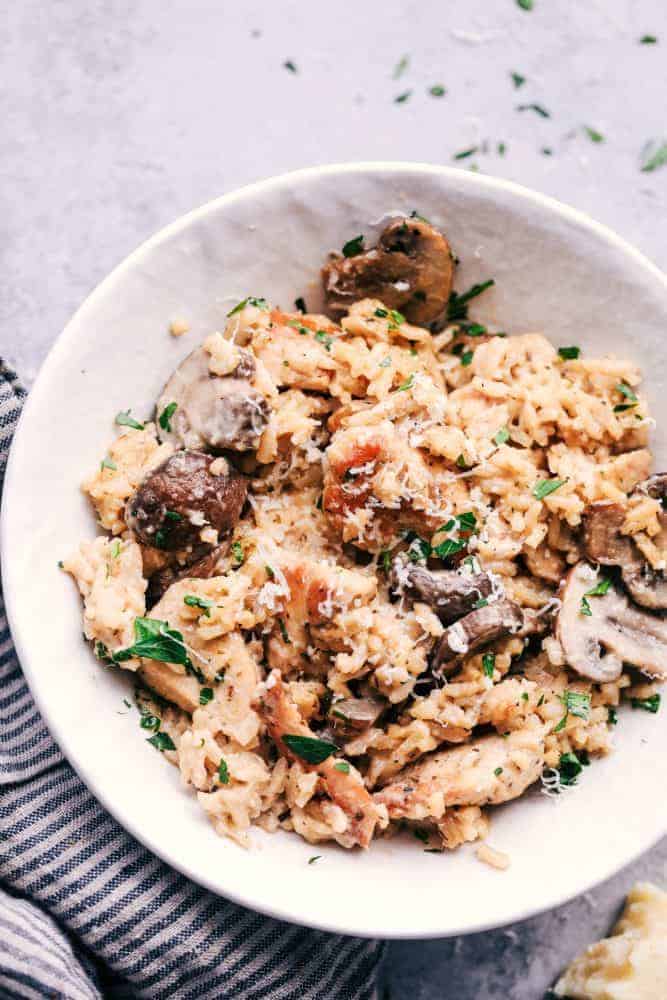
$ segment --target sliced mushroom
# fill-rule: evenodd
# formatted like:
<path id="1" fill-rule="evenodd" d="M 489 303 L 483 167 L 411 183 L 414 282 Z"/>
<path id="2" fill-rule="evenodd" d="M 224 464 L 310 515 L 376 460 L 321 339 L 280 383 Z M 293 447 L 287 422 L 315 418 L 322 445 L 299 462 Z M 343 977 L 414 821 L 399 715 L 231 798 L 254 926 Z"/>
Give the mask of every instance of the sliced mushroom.
<path id="1" fill-rule="evenodd" d="M 522 552 L 523 558 L 530 573 L 534 576 L 553 584 L 558 585 L 566 573 L 567 565 L 562 554 L 551 549 L 544 544 L 536 548 L 526 546 Z"/>
<path id="2" fill-rule="evenodd" d="M 329 709 L 328 717 L 335 729 L 341 729 L 346 736 L 360 732 L 374 725 L 387 707 L 387 702 L 377 698 L 361 697 L 359 698 L 345 698 L 334 702 Z"/>
<path id="3" fill-rule="evenodd" d="M 127 524 L 142 543 L 166 550 L 191 549 L 195 558 L 218 544 L 220 538 L 230 534 L 238 521 L 247 493 L 247 481 L 226 460 L 199 452 L 182 450 L 176 453 L 148 474 L 127 504 L 126 515 Z"/>
<path id="4" fill-rule="evenodd" d="M 352 303 L 364 298 L 377 298 L 391 309 L 400 309 L 409 321 L 422 326 L 436 319 L 444 312 L 451 292 L 454 269 L 454 261 L 448 242 L 442 234 L 430 224 L 418 218 L 403 218 L 392 221 L 382 232 L 377 247 L 352 257 L 336 257 L 322 268 L 323 285 L 329 309 L 336 315 L 344 313 Z"/>
<path id="5" fill-rule="evenodd" d="M 591 561 L 608 566 L 618 566 L 624 583 L 635 602 L 643 607 L 655 610 L 667 609 L 667 580 L 663 573 L 652 569 L 630 537 L 622 534 L 621 530 L 625 519 L 625 511 L 622 505 L 615 503 L 599 502 L 589 505 L 583 516 L 585 553 Z M 660 474 L 636 488 L 652 496 L 663 495 L 649 491 L 662 489 L 667 476 Z"/>
<path id="6" fill-rule="evenodd" d="M 524 617 L 520 607 L 510 600 L 504 598 L 471 612 L 447 628 L 440 639 L 434 655 L 433 668 L 435 673 L 448 671 L 462 656 L 472 653 L 494 641 L 507 635 L 519 633 L 524 623 Z"/>
<path id="7" fill-rule="evenodd" d="M 158 421 L 158 433 L 161 440 L 170 442 L 176 447 L 218 451 L 225 450 L 244 451 L 256 449 L 269 417 L 269 407 L 265 397 L 249 383 L 255 369 L 254 355 L 242 348 L 237 348 L 240 358 L 238 365 L 230 374 L 222 376 L 213 374 L 209 368 L 210 355 L 202 346 L 186 357 L 166 384 L 157 403 L 158 419 L 176 404 L 170 417 Z"/>
<path id="8" fill-rule="evenodd" d="M 667 621 L 633 606 L 624 594 L 612 587 L 603 595 L 593 596 L 588 593 L 596 586 L 597 575 L 589 564 L 580 561 L 570 572 L 561 591 L 561 607 L 557 617 L 555 633 L 563 649 L 568 666 L 581 675 L 600 683 L 616 680 L 622 672 L 624 663 L 631 664 L 652 678 L 667 679 Z"/>
<path id="9" fill-rule="evenodd" d="M 209 578 L 223 572 L 226 568 L 226 558 L 229 551 L 229 540 L 228 542 L 213 549 L 194 561 L 181 565 L 176 562 L 174 565 L 168 565 L 154 573 L 149 577 L 146 595 L 146 604 L 149 609 L 157 603 L 172 584 L 184 579 L 198 579 Z"/>
<path id="10" fill-rule="evenodd" d="M 475 604 L 489 596 L 493 591 L 493 581 L 488 573 L 463 574 L 453 570 L 443 570 L 435 571 L 408 561 L 399 555 L 393 560 L 390 577 L 390 585 L 396 593 L 406 592 L 430 605 L 445 624 L 453 622 L 474 610 Z"/>
<path id="11" fill-rule="evenodd" d="M 641 492 L 661 501 L 667 499 L 667 473 L 656 473 L 635 487 L 634 493 Z"/>

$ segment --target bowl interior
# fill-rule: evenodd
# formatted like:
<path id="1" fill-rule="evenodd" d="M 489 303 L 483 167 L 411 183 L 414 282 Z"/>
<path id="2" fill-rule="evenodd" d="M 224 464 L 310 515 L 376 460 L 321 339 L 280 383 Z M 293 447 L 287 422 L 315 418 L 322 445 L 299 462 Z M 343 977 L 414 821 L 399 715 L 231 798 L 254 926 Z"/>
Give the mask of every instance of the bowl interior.
<path id="1" fill-rule="evenodd" d="M 568 209 L 516 187 L 460 171 L 414 165 L 363 165 L 314 169 L 268 181 L 223 198 L 173 224 L 132 255 L 90 296 L 54 347 L 29 398 L 15 439 L 6 480 L 2 530 L 3 577 L 11 624 L 28 680 L 49 726 L 75 768 L 116 818 L 157 854 L 195 880 L 224 895 L 273 915 L 336 931 L 383 936 L 424 936 L 463 933 L 516 920 L 560 903 L 613 873 L 665 832 L 665 803 L 655 792 L 664 776 L 667 736 L 664 716 L 622 710 L 617 733 L 617 753 L 588 769 L 581 786 L 555 803 L 537 792 L 493 813 L 490 843 L 512 855 L 511 869 L 501 874 L 479 864 L 469 849 L 441 855 L 426 854 L 412 838 L 379 841 L 364 855 L 325 845 L 309 846 L 294 835 L 255 833 L 250 852 L 217 837 L 176 772 L 147 744 L 135 710 L 124 707 L 132 679 L 98 665 L 81 639 L 80 602 L 72 584 L 57 568 L 57 561 L 96 529 L 77 484 L 99 462 L 114 435 L 113 416 L 122 408 L 147 417 L 164 381 L 181 358 L 208 333 L 223 326 L 228 309 L 249 293 L 288 307 L 302 294 L 311 310 L 319 304 L 318 271 L 326 253 L 359 233 L 374 234 L 387 213 L 416 211 L 443 227 L 460 259 L 457 288 L 492 277 L 497 285 L 476 302 L 472 314 L 514 333 L 541 330 L 557 345 L 579 344 L 587 354 L 618 354 L 642 364 L 658 430 L 655 437 L 656 468 L 667 460 L 666 437 L 659 431 L 667 416 L 667 353 L 661 348 L 667 320 L 667 289 L 660 273 L 618 238 Z M 180 339 L 169 337 L 168 323 L 185 316 L 192 330 Z"/>

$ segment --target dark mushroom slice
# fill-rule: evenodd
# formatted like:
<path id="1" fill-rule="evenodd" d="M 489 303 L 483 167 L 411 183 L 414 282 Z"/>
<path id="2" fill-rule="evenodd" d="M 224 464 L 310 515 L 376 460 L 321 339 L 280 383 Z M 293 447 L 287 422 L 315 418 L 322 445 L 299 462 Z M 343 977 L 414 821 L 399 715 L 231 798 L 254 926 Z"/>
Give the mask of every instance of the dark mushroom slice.
<path id="1" fill-rule="evenodd" d="M 351 736 L 358 732 L 362 732 L 375 724 L 388 706 L 387 702 L 378 698 L 361 697 L 341 699 L 332 703 L 328 713 L 328 718 L 336 730 L 340 730 L 345 736 Z"/>
<path id="2" fill-rule="evenodd" d="M 619 567 L 623 582 L 636 603 L 652 610 L 667 610 L 667 580 L 663 573 L 652 569 L 630 537 L 620 533 L 625 519 L 625 508 L 617 503 L 598 502 L 590 505 L 583 514 L 583 529 L 584 550 L 589 559 L 602 565 Z M 637 488 L 648 493 L 650 488 L 643 489 L 651 480 Z M 661 475 L 651 478 L 655 480 L 666 478 Z"/>
<path id="3" fill-rule="evenodd" d="M 355 302 L 364 298 L 379 298 L 388 308 L 401 310 L 410 322 L 421 325 L 429 324 L 443 314 L 451 293 L 454 270 L 454 260 L 447 239 L 430 224 L 417 218 L 403 218 L 392 221 L 383 231 L 375 248 L 352 257 L 336 257 L 322 268 L 322 280 L 328 307 L 334 315 L 341 315 Z"/>
<path id="4" fill-rule="evenodd" d="M 202 346 L 186 357 L 166 384 L 157 403 L 158 433 L 160 440 L 191 449 L 220 451 L 224 450 L 245 451 L 256 449 L 270 414 L 270 408 L 264 396 L 252 386 L 250 380 L 255 371 L 255 361 L 251 352 L 238 347 L 240 359 L 236 369 L 228 375 L 221 376 L 213 374 L 209 368 L 210 354 Z M 171 411 L 171 415 L 160 422 L 160 416 Z"/>
<path id="5" fill-rule="evenodd" d="M 148 474 L 126 506 L 126 522 L 141 543 L 168 551 L 191 550 L 195 559 L 232 532 L 238 521 L 247 495 L 247 481 L 225 459 L 194 451 L 183 450 L 175 453 Z M 214 529 L 216 538 L 206 538 L 205 529 Z"/>
<path id="6" fill-rule="evenodd" d="M 644 493 L 663 502 L 667 497 L 667 473 L 655 473 L 646 480 L 642 482 L 635 487 L 634 493 Z"/>
<path id="7" fill-rule="evenodd" d="M 146 604 L 148 609 L 152 608 L 161 598 L 173 583 L 183 579 L 204 579 L 223 573 L 227 567 L 227 558 L 229 551 L 229 540 L 225 544 L 218 546 L 192 562 L 181 565 L 177 563 L 173 565 L 169 565 L 152 574 L 149 578 L 146 593 Z"/>
<path id="8" fill-rule="evenodd" d="M 571 570 L 561 591 L 561 606 L 556 620 L 555 633 L 563 649 L 567 665 L 579 674 L 599 683 L 614 681 L 621 675 L 624 663 L 632 665 L 650 677 L 667 679 L 667 621 L 633 606 L 625 594 L 611 586 L 604 595 L 593 596 L 588 593 L 596 587 L 597 575 L 589 564 L 582 561 Z"/>
<path id="9" fill-rule="evenodd" d="M 520 607 L 510 600 L 503 598 L 469 613 L 447 628 L 441 637 L 435 651 L 433 662 L 433 673 L 445 673 L 454 668 L 461 657 L 473 653 L 494 641 L 507 635 L 519 633 L 524 625 L 524 616 Z"/>
<path id="10" fill-rule="evenodd" d="M 491 576 L 485 572 L 465 574 L 452 570 L 431 570 L 423 566 L 409 562 L 399 555 L 393 561 L 390 574 L 390 587 L 396 594 L 407 593 L 431 606 L 443 623 L 448 624 L 473 611 L 480 600 L 488 598 L 494 590 Z"/>

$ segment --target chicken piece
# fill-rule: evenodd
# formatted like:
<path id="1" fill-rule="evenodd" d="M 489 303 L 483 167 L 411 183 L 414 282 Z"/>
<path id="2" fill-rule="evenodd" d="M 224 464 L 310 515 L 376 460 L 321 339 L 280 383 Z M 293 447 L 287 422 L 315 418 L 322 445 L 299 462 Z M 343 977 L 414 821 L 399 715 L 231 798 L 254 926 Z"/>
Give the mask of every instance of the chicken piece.
<path id="1" fill-rule="evenodd" d="M 323 509 L 329 521 L 345 542 L 353 541 L 358 547 L 373 551 L 386 547 L 403 529 L 412 529 L 422 534 L 435 532 L 442 523 L 442 500 L 438 497 L 433 474 L 422 453 L 410 445 L 406 437 L 399 435 L 388 420 L 375 426 L 346 428 L 335 434 L 327 451 L 327 463 L 324 482 Z"/>
<path id="2" fill-rule="evenodd" d="M 349 764 L 347 770 L 338 770 L 342 760 L 331 755 L 318 764 L 310 764 L 291 750 L 282 739 L 287 735 L 299 736 L 314 740 L 318 739 L 304 721 L 292 700 L 279 672 L 273 670 L 259 692 L 256 707 L 279 751 L 291 760 L 298 760 L 305 769 L 317 772 L 325 785 L 328 795 L 344 812 L 348 820 L 347 829 L 339 834 L 336 839 L 342 846 L 349 847 L 357 846 L 368 847 L 376 826 L 381 819 L 383 810 L 379 809 L 366 789 L 358 771 Z"/>
<path id="3" fill-rule="evenodd" d="M 387 808 L 390 819 L 439 819 L 450 806 L 499 804 L 518 797 L 541 775 L 544 765 L 544 732 L 542 726 L 536 722 L 505 737 L 494 735 L 486 736 L 467 744 L 436 753 L 407 768 L 390 784 L 374 795 L 375 802 Z"/>

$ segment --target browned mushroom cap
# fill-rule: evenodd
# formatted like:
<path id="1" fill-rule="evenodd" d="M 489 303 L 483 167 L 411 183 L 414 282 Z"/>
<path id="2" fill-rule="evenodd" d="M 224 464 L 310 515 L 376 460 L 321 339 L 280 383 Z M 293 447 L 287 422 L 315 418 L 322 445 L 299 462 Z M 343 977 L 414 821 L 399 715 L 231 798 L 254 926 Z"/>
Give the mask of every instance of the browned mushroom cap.
<path id="1" fill-rule="evenodd" d="M 158 421 L 158 433 L 161 440 L 168 441 L 178 447 L 202 450 L 227 450 L 244 451 L 256 449 L 269 417 L 269 407 L 264 396 L 249 383 L 255 369 L 255 359 L 249 351 L 238 347 L 240 358 L 237 368 L 228 375 L 221 376 L 212 374 L 209 368 L 210 355 L 201 346 L 186 357 L 166 384 L 157 403 L 158 418 L 172 411 L 170 416 Z"/>
<path id="2" fill-rule="evenodd" d="M 409 562 L 399 555 L 393 561 L 390 576 L 390 584 L 393 590 L 398 593 L 406 592 L 430 605 L 444 623 L 450 623 L 474 610 L 475 604 L 490 595 L 493 590 L 492 580 L 488 573 L 463 574 L 453 570 L 432 571 L 425 567 Z"/>
<path id="3" fill-rule="evenodd" d="M 555 633 L 564 651 L 567 664 L 581 675 L 601 683 L 616 680 L 621 674 L 624 663 L 631 664 L 649 676 L 662 679 L 667 678 L 667 621 L 631 605 L 626 596 L 611 586 L 604 595 L 593 596 L 588 593 L 596 587 L 597 575 L 589 564 L 580 561 L 570 572 L 561 591 L 561 606 L 556 623 Z"/>
<path id="4" fill-rule="evenodd" d="M 146 603 L 148 610 L 157 603 L 172 584 L 183 579 L 200 579 L 209 578 L 224 572 L 227 567 L 226 562 L 230 544 L 229 540 L 224 544 L 206 552 L 203 556 L 183 565 L 176 563 L 165 567 L 152 574 L 149 578 L 146 593 Z"/>
<path id="5" fill-rule="evenodd" d="M 630 537 L 620 534 L 625 518 L 625 510 L 621 504 L 601 502 L 589 505 L 583 516 L 583 536 L 585 553 L 591 561 L 604 565 L 620 567 L 622 580 L 635 602 L 643 607 L 655 610 L 667 609 L 667 580 L 662 573 L 652 570 Z M 662 489 L 663 484 L 656 481 L 667 480 L 667 476 L 660 475 L 651 478 L 657 482 L 649 487 L 650 479 L 636 489 L 656 496 L 648 491 Z"/>
<path id="6" fill-rule="evenodd" d="M 382 232 L 377 247 L 352 257 L 336 257 L 322 268 L 323 285 L 329 308 L 336 315 L 342 314 L 355 302 L 364 298 L 378 298 L 389 308 L 401 310 L 410 322 L 423 325 L 435 320 L 444 312 L 451 292 L 454 269 L 454 261 L 448 242 L 440 232 L 427 222 L 417 218 L 393 220 Z"/>
<path id="7" fill-rule="evenodd" d="M 667 499 L 667 473 L 656 473 L 635 487 L 634 493 L 640 492 L 662 501 Z"/>
<path id="8" fill-rule="evenodd" d="M 141 543 L 166 550 L 191 549 L 195 555 L 218 544 L 218 540 L 231 532 L 238 521 L 247 493 L 247 481 L 224 459 L 198 452 L 185 450 L 177 452 L 148 474 L 127 504 L 126 517 L 128 525 Z M 213 528 L 217 537 L 207 541 L 202 531 Z"/>
<path id="9" fill-rule="evenodd" d="M 387 702 L 379 698 L 361 697 L 359 698 L 345 698 L 334 702 L 329 709 L 328 716 L 335 728 L 341 730 L 346 734 L 362 731 L 375 724 L 387 706 Z"/>
<path id="10" fill-rule="evenodd" d="M 509 634 L 519 633 L 524 623 L 524 618 L 521 608 L 513 602 L 503 598 L 469 613 L 447 628 L 440 639 L 434 655 L 433 666 L 434 672 L 445 672 L 463 656 L 472 653 L 494 641 Z"/>

